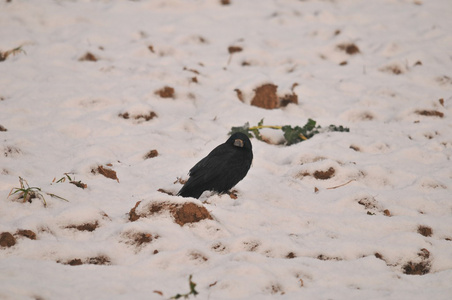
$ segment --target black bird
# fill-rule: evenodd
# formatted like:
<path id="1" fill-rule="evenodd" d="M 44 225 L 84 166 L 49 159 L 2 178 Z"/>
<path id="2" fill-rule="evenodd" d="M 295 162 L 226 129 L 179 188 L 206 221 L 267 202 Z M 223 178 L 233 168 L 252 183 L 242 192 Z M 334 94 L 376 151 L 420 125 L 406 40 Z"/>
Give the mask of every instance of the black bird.
<path id="1" fill-rule="evenodd" d="M 253 157 L 252 149 L 252 145 L 247 135 L 239 132 L 233 134 L 226 142 L 218 146 L 214 149 L 204 158 L 188 171 L 190 176 L 188 180 L 177 194 L 183 197 L 188 197 L 199 198 L 204 191 L 214 191 L 221 194 L 227 192 L 245 177 L 251 165 Z"/>

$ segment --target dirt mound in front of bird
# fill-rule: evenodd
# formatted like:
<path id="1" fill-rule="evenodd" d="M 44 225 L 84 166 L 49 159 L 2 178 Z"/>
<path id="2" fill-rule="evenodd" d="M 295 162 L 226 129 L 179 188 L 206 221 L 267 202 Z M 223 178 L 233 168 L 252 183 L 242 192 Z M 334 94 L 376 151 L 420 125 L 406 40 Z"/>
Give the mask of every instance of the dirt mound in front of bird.
<path id="1" fill-rule="evenodd" d="M 207 219 L 213 220 L 211 215 L 205 207 L 201 205 L 198 205 L 192 202 L 181 203 L 159 202 L 152 202 L 148 204 L 142 204 L 142 201 L 138 201 L 133 208 L 129 211 L 129 220 L 132 222 L 144 217 L 144 218 L 162 214 L 166 212 L 170 214 L 174 220 L 174 222 L 182 226 L 189 224 L 198 222 Z"/>

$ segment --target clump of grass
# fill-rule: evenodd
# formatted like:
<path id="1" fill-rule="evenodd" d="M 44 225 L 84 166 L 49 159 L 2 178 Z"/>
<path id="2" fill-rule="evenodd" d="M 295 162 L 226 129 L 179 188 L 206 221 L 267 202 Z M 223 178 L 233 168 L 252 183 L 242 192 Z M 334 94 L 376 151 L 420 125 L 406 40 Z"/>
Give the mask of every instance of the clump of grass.
<path id="1" fill-rule="evenodd" d="M 189 278 L 189 285 L 190 291 L 187 293 L 183 294 L 179 294 L 179 293 L 169 299 L 179 299 L 183 297 L 185 299 L 189 299 L 187 298 L 191 295 L 195 296 L 199 293 L 195 290 L 195 288 L 197 284 L 192 281 L 192 275 L 190 275 Z"/>
<path id="2" fill-rule="evenodd" d="M 21 177 L 19 175 L 19 179 L 20 187 L 18 188 L 16 187 L 12 188 L 8 196 L 9 197 L 16 194 L 18 195 L 18 199 L 22 199 L 24 204 L 27 201 L 31 203 L 32 199 L 36 198 L 40 199 L 43 203 L 44 207 L 46 207 L 47 203 L 43 194 L 44 193 L 48 194 L 49 196 L 53 197 L 69 202 L 68 200 L 64 198 L 54 194 L 45 192 L 42 192 L 42 189 L 38 187 L 30 187 L 27 181 Z"/>
<path id="3" fill-rule="evenodd" d="M 4 51 L 0 51 L 0 62 L 4 61 L 11 55 L 16 55 L 20 53 L 22 53 L 26 54 L 26 53 L 22 48 L 22 46 L 17 46 L 19 47 L 2 52 Z"/>

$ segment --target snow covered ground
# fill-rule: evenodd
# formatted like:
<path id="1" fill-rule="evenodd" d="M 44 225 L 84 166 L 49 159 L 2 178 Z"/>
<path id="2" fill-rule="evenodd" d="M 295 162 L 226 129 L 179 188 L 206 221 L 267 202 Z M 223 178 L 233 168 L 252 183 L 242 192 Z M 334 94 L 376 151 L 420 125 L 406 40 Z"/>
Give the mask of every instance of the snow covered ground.
<path id="1" fill-rule="evenodd" d="M 196 0 L 127 1 L 1 0 L 0 5 L 0 52 L 23 46 L 0 63 L 0 203 L 0 299 L 164 299 L 189 292 L 189 275 L 196 284 L 197 299 L 452 299 L 452 17 L 452 3 L 448 0 L 301 1 L 289 0 L 242 1 Z M 225 141 L 232 126 L 255 125 L 263 118 L 268 125 L 304 125 L 310 117 L 323 127 L 331 124 L 349 126 L 350 133 L 324 133 L 292 146 L 270 144 L 253 139 L 254 162 L 247 176 L 236 186 L 237 196 L 204 194 L 200 200 L 177 197 L 161 192 L 177 193 L 181 186 L 177 178 L 186 179 L 188 170 L 216 146 Z M 250 105 L 255 89 L 265 83 L 276 84 L 278 96 L 295 93 L 299 103 L 270 110 Z M 7 197 L 12 188 L 19 188 L 19 176 L 42 191 L 48 206 L 38 199 L 22 203 L 17 194 Z M 212 218 L 190 223 L 179 220 L 190 202 L 206 208 Z M 87 185 L 86 190 L 71 184 L 64 174 Z M 267 128 L 262 133 L 277 140 L 279 132 Z M 116 171 L 117 180 L 102 175 L 107 168 Z M 50 196 L 49 192 L 65 198 L 69 202 Z M 131 221 L 133 213 L 142 217 Z"/>

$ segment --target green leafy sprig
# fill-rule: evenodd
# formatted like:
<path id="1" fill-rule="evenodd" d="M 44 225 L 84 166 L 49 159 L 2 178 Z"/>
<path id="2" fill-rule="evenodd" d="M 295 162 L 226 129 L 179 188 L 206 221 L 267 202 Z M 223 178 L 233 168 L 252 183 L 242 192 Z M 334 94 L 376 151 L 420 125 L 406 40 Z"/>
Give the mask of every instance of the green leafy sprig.
<path id="1" fill-rule="evenodd" d="M 189 278 L 189 285 L 190 291 L 187 293 L 183 294 L 179 294 L 179 293 L 169 299 L 179 299 L 183 297 L 185 299 L 189 299 L 187 298 L 191 295 L 195 296 L 199 294 L 198 293 L 195 288 L 197 284 L 192 281 L 192 275 L 190 275 Z"/>
<path id="2" fill-rule="evenodd" d="M 289 125 L 282 126 L 266 125 L 262 124 L 264 119 L 260 119 L 262 120 L 255 126 L 250 127 L 248 122 L 241 126 L 231 128 L 230 135 L 237 132 L 241 132 L 245 134 L 250 137 L 254 137 L 258 139 L 258 140 L 262 140 L 262 136 L 259 130 L 265 128 L 275 129 L 283 131 L 287 146 L 301 142 L 310 138 L 317 134 L 324 132 L 349 132 L 349 128 L 343 127 L 342 125 L 338 126 L 334 125 L 330 125 L 324 129 L 320 125 L 316 125 L 316 121 L 309 119 L 306 124 L 302 127 L 298 126 L 293 127 Z"/>

